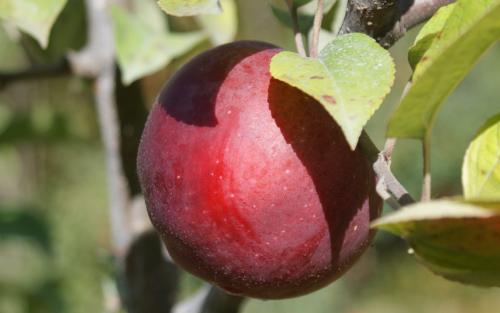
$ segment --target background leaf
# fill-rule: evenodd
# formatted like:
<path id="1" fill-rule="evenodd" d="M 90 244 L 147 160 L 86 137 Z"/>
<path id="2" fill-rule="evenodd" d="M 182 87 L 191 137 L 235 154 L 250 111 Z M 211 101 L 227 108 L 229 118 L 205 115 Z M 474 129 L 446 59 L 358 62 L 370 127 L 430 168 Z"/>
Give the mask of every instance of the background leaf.
<path id="1" fill-rule="evenodd" d="M 220 13 L 221 9 L 219 0 L 159 0 L 158 3 L 161 8 L 168 14 L 179 16 L 191 16 L 201 14 L 213 14 Z"/>
<path id="2" fill-rule="evenodd" d="M 310 95 L 320 102 L 328 113 L 332 116 L 342 129 L 346 138 L 352 149 L 355 148 L 363 127 L 382 102 L 385 96 L 389 91 L 394 79 L 394 64 L 388 52 L 379 45 L 371 38 L 363 34 L 355 33 L 338 37 L 329 44 L 322 50 L 318 59 L 304 58 L 295 53 L 284 51 L 274 56 L 271 63 L 270 70 L 273 77 L 299 89 Z"/>
<path id="3" fill-rule="evenodd" d="M 469 146 L 465 155 L 462 172 L 462 179 L 464 194 L 465 198 L 474 199 L 500 200 L 500 114 L 489 120 Z"/>
<path id="4" fill-rule="evenodd" d="M 36 213 L 36 211 L 29 207 L 19 207 L 13 208 L 2 206 L 0 209 L 0 240 L 7 240 L 15 237 L 29 240 L 37 244 L 46 251 L 50 251 L 51 244 L 50 243 L 50 233 L 48 221 L 40 214 Z"/>
<path id="5" fill-rule="evenodd" d="M 42 47 L 47 47 L 50 31 L 57 17 L 62 10 L 67 1 L 68 0 L 2 0 L 0 3 L 0 18 L 15 25 L 20 29 L 31 35 L 39 42 Z"/>
<path id="6" fill-rule="evenodd" d="M 237 10 L 234 0 L 222 0 L 220 1 L 222 8 L 222 13 L 218 14 L 202 15 L 196 16 L 196 19 L 210 39 L 213 44 L 216 45 L 227 43 L 233 40 L 236 34 L 238 25 Z"/>
<path id="7" fill-rule="evenodd" d="M 437 274 L 456 281 L 484 286 L 500 286 L 500 203 L 469 203 L 447 200 L 423 202 L 412 205 L 392 214 L 375 221 L 372 226 L 389 231 L 406 239 L 412 247 L 418 258 L 430 269 Z"/>
<path id="8" fill-rule="evenodd" d="M 303 4 L 297 6 L 302 6 L 299 10 L 300 12 L 313 15 L 315 14 L 317 7 L 317 0 L 315 1 L 302 1 L 298 0 L 294 2 L 302 2 Z M 338 0 L 324 0 L 323 9 L 323 14 L 327 15 L 329 11 L 330 11 L 337 1 Z"/>
<path id="9" fill-rule="evenodd" d="M 172 59 L 186 52 L 206 37 L 202 32 L 174 33 L 169 32 L 166 24 L 163 20 L 159 11 L 151 1 L 143 1 L 134 12 L 129 12 L 117 5 L 111 7 L 111 13 L 114 25 L 115 39 L 118 62 L 122 71 L 122 80 L 124 84 L 129 84 L 139 78 L 157 71 L 168 64 Z"/>
<path id="10" fill-rule="evenodd" d="M 432 126 L 441 104 L 469 71 L 479 58 L 500 36 L 500 0 L 469 1 L 465 0 L 459 0 L 446 22 L 441 34 L 434 39 L 431 45 L 421 58 L 415 69 L 412 86 L 391 118 L 389 124 L 388 137 L 416 138 L 423 139 Z"/>
<path id="11" fill-rule="evenodd" d="M 293 26 L 292 20 L 290 14 L 288 10 L 282 9 L 276 6 L 271 5 L 271 9 L 273 14 L 281 24 L 291 29 Z M 299 30 L 302 34 L 309 32 L 313 25 L 314 17 L 313 15 L 301 13 L 298 13 L 298 20 Z"/>

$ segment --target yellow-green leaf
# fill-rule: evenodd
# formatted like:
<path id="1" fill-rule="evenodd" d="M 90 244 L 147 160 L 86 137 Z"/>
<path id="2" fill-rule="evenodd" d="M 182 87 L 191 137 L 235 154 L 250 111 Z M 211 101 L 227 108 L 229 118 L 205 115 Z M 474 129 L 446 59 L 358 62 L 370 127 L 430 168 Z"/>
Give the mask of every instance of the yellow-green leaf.
<path id="1" fill-rule="evenodd" d="M 57 17 L 62 10 L 67 1 L 68 0 L 0 0 L 0 18 L 9 23 L 13 24 L 21 30 L 31 35 L 39 42 L 42 47 L 47 47 L 50 31 Z"/>
<path id="2" fill-rule="evenodd" d="M 446 21 L 441 33 L 435 37 L 430 46 L 425 52 L 416 66 L 413 78 L 413 84 L 399 106 L 390 119 L 388 131 L 388 136 L 394 137 L 423 139 L 431 129 L 440 106 L 480 57 L 500 36 L 500 0 L 485 0 L 479 1 L 459 0 Z"/>
<path id="3" fill-rule="evenodd" d="M 375 221 L 372 225 L 377 228 L 383 229 L 406 239 L 413 249 L 417 257 L 431 270 L 437 274 L 449 279 L 466 283 L 484 286 L 500 286 L 500 203 L 462 202 L 463 201 L 439 200 L 440 201 L 423 202 L 408 206 L 401 210 Z"/>
<path id="4" fill-rule="evenodd" d="M 500 114 L 490 119 L 471 143 L 468 148 L 465 155 L 462 171 L 462 180 L 464 195 L 467 199 L 500 200 Z"/>
<path id="5" fill-rule="evenodd" d="M 220 0 L 159 0 L 158 3 L 161 8 L 168 14 L 178 16 L 190 16 L 202 14 L 216 14 L 221 12 Z"/>
<path id="6" fill-rule="evenodd" d="M 340 36 L 331 42 L 322 50 L 318 59 L 304 58 L 295 53 L 284 51 L 274 56 L 271 62 L 270 70 L 273 77 L 299 89 L 313 97 L 322 104 L 325 109 L 340 126 L 351 148 L 355 148 L 363 128 L 366 123 L 380 105 L 392 86 L 394 78 L 394 63 L 388 52 L 375 42 L 372 38 L 360 33 L 353 33 L 346 35 Z"/>

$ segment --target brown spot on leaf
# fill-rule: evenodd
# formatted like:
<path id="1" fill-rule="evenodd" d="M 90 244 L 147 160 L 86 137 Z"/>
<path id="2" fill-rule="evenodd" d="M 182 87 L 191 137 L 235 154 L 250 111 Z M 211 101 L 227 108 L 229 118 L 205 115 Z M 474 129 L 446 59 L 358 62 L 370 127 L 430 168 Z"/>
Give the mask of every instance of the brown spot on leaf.
<path id="1" fill-rule="evenodd" d="M 322 76 L 313 75 L 315 76 L 311 76 L 310 79 L 316 79 L 320 80 L 324 79 L 324 77 Z"/>
<path id="2" fill-rule="evenodd" d="M 337 104 L 336 103 L 336 102 L 335 98 L 329 95 L 323 95 L 322 98 L 323 99 L 329 103 L 333 105 Z"/>

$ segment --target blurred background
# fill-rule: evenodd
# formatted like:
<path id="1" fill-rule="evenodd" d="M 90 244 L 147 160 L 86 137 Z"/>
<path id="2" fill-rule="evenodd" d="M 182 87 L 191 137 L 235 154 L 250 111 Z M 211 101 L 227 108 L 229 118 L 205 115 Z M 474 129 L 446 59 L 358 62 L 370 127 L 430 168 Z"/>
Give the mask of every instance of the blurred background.
<path id="1" fill-rule="evenodd" d="M 23 80 L 0 85 L 0 313 L 41 312 L 111 312 L 116 304 L 113 263 L 110 256 L 110 237 L 105 162 L 93 98 L 92 82 L 71 75 Z M 447 281 L 431 273 L 409 254 L 406 245 L 392 236 L 379 232 L 373 245 L 352 270 L 342 278 L 324 289 L 303 297 L 278 301 L 247 300 L 243 307 L 243 313 L 264 312 L 408 313 L 431 312 L 435 313 L 496 312 L 500 304 L 500 290 L 471 287 Z M 496 44 L 481 60 L 447 101 L 439 115 L 432 141 L 433 197 L 461 195 L 461 166 L 466 147 L 486 119 L 499 112 L 500 86 L 500 45 Z M 24 34 L 15 40 L 7 27 L 0 27 L 0 72 L 22 70 L 34 64 L 47 64 L 56 61 L 70 49 L 77 50 L 85 44 L 85 17 L 83 7 L 82 0 L 70 0 L 55 23 L 48 49 L 43 49 L 30 37 Z M 140 128 L 157 92 L 172 73 L 195 54 L 211 46 L 210 40 L 200 40 L 194 47 L 158 70 L 127 86 L 119 82 L 121 73 L 117 72 L 117 99 L 120 118 L 127 121 L 122 128 L 122 135 L 128 140 L 124 147 L 126 174 L 134 180 L 135 151 Z M 266 1 L 252 1 L 238 0 L 238 28 L 236 38 L 267 41 L 293 51 L 292 33 L 274 17 Z M 390 50 L 397 66 L 397 78 L 393 91 L 369 123 L 367 131 L 380 147 L 383 143 L 387 120 L 398 101 L 410 73 L 406 52 L 418 30 L 413 30 Z M 415 197 L 419 197 L 422 164 L 420 146 L 417 141 L 405 140 L 397 143 L 392 167 L 395 174 Z M 185 299 L 201 285 L 200 281 L 186 273 L 181 273 L 179 300 Z M 170 28 L 180 32 L 196 29 L 196 20 L 169 17 Z M 132 183 L 131 190 L 139 187 Z"/>

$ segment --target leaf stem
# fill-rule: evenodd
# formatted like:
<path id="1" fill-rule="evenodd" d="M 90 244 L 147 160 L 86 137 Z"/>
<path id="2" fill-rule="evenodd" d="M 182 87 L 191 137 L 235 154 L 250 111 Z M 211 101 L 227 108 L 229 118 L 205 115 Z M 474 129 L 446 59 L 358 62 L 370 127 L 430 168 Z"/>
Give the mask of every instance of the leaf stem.
<path id="1" fill-rule="evenodd" d="M 314 19 L 313 28 L 312 40 L 310 50 L 310 57 L 315 58 L 317 58 L 318 54 L 319 37 L 321 28 L 321 25 L 323 17 L 324 7 L 324 0 L 318 0 L 317 6 Z"/>
<path id="2" fill-rule="evenodd" d="M 422 186 L 421 201 L 429 201 L 431 198 L 431 142 L 429 132 L 425 137 L 422 143 L 423 149 L 423 181 Z"/>
<path id="3" fill-rule="evenodd" d="M 302 57 L 306 57 L 307 55 L 302 35 L 300 31 L 298 20 L 298 14 L 296 5 L 293 2 L 293 0 L 284 0 L 289 10 L 293 26 L 293 28 L 295 43 L 297 51 Z"/>

